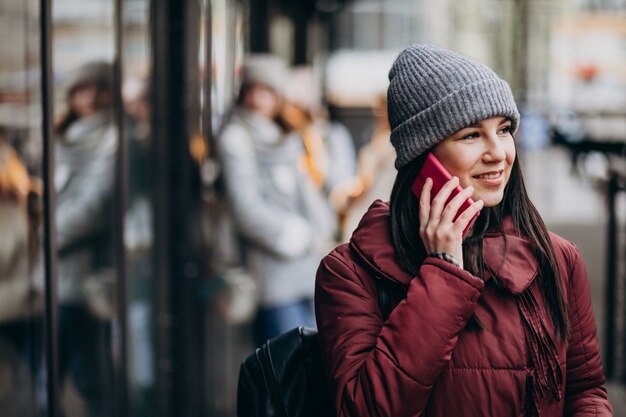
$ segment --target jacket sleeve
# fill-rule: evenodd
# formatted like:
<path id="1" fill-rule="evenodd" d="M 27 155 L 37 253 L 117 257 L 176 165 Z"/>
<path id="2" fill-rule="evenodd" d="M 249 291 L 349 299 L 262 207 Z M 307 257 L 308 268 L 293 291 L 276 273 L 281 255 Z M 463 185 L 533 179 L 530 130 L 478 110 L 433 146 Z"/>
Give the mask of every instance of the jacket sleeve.
<path id="1" fill-rule="evenodd" d="M 470 274 L 444 261 L 430 258 L 422 265 L 418 276 L 411 281 L 406 299 L 395 308 L 387 321 L 383 323 L 377 300 L 376 288 L 372 277 L 363 273 L 359 268 L 349 266 L 331 254 L 324 259 L 318 271 L 316 289 L 316 307 L 317 321 L 325 366 L 334 391 L 337 415 L 341 417 L 393 416 L 398 417 L 423 415 L 433 385 L 444 366 L 449 361 L 459 333 L 472 315 L 483 287 L 483 282 Z"/>
<path id="2" fill-rule="evenodd" d="M 231 124 L 222 134 L 218 143 L 226 187 L 235 220 L 242 235 L 274 254 L 287 258 L 295 257 L 300 255 L 310 248 L 313 243 L 313 229 L 303 216 L 283 210 L 264 197 L 259 180 L 259 172 L 253 146 L 252 139 L 244 127 Z"/>
<path id="3" fill-rule="evenodd" d="M 584 263 L 578 251 L 574 249 L 574 258 L 569 279 L 568 299 L 571 330 L 567 351 L 567 360 L 565 404 L 565 416 L 569 417 L 590 416 L 612 416 L 612 410 L 604 384 L 605 378 L 603 373 L 599 347 L 596 334 L 596 327 L 592 307 L 588 280 Z"/>
<path id="4" fill-rule="evenodd" d="M 57 249 L 61 251 L 83 240 L 103 231 L 106 226 L 112 223 L 111 214 L 106 212 L 113 200 L 114 189 L 117 145 L 109 148 L 103 148 L 94 153 L 92 159 L 81 167 L 75 168 L 67 186 L 59 192 L 57 197 L 56 216 L 57 240 Z M 105 135 L 116 135 L 112 127 Z M 112 139 L 104 136 L 103 141 Z"/>

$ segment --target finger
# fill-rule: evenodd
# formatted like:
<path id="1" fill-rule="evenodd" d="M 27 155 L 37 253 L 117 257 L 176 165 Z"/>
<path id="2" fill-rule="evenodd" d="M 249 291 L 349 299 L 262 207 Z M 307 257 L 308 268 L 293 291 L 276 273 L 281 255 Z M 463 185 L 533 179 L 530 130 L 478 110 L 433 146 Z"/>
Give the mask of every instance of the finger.
<path id="1" fill-rule="evenodd" d="M 420 195 L 419 206 L 419 215 L 420 229 L 424 231 L 424 229 L 428 223 L 430 212 L 430 199 L 432 187 L 432 178 L 427 178 L 423 187 Z"/>
<path id="2" fill-rule="evenodd" d="M 454 223 L 454 227 L 459 233 L 463 232 L 469 223 L 474 217 L 474 216 L 480 212 L 484 205 L 484 200 L 477 200 L 460 215 Z"/>
<path id="3" fill-rule="evenodd" d="M 457 194 L 445 207 L 442 213 L 441 220 L 443 222 L 452 222 L 462 205 L 467 199 L 473 195 L 473 187 L 469 186 Z"/>
<path id="4" fill-rule="evenodd" d="M 458 185 L 459 181 L 458 177 L 452 177 L 441 189 L 437 195 L 431 200 L 430 219 L 440 219 L 442 212 L 449 197 L 453 189 Z"/>

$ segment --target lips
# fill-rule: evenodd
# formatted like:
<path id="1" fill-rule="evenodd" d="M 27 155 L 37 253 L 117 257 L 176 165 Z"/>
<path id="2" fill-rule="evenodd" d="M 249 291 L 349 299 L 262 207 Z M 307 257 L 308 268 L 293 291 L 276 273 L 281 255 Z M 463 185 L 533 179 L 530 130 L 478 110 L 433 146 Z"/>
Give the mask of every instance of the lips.
<path id="1" fill-rule="evenodd" d="M 472 178 L 486 185 L 500 185 L 503 179 L 503 170 L 496 171 L 491 171 L 479 174 L 479 175 L 472 176 Z"/>
<path id="2" fill-rule="evenodd" d="M 474 178 L 483 179 L 495 179 L 499 178 L 502 174 L 503 171 L 496 171 L 498 172 L 494 172 L 486 173 L 474 176 Z"/>

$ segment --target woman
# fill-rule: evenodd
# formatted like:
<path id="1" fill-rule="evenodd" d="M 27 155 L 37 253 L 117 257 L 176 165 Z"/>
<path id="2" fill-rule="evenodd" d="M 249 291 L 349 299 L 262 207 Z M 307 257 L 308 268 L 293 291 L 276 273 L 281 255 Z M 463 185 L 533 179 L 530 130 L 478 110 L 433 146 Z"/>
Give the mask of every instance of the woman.
<path id="1" fill-rule="evenodd" d="M 113 280 L 113 241 L 114 219 L 112 213 L 114 195 L 116 158 L 118 146 L 117 135 L 113 114 L 112 66 L 108 62 L 85 63 L 76 71 L 67 91 L 67 110 L 56 126 L 57 140 L 55 153 L 56 225 L 56 241 L 58 256 L 59 343 L 60 347 L 59 374 L 62 380 L 70 374 L 79 395 L 85 400 L 88 417 L 112 415 L 111 402 L 112 388 L 111 323 L 108 314 L 111 310 L 107 295 Z"/>
<path id="2" fill-rule="evenodd" d="M 512 136 L 518 127 L 519 115 L 509 86 L 487 67 L 461 55 L 432 46 L 416 45 L 402 52 L 389 72 L 388 111 L 398 172 L 389 204 L 376 200 L 347 244 L 339 247 L 323 260 L 317 274 L 316 295 L 317 320 L 324 359 L 340 416 L 596 416 L 612 415 L 606 392 L 584 264 L 575 245 L 549 232 L 526 194 Z M 430 150 L 454 176 L 430 202 L 431 181 L 426 183 L 418 200 L 409 189 Z M 376 281 L 391 282 L 407 295 L 384 322 L 378 305 Z M 463 199 L 471 196 L 476 202 L 453 221 Z M 445 204 L 454 185 L 464 187 L 458 197 Z M 464 240 L 462 232 L 478 211 L 480 215 Z"/>
<path id="3" fill-rule="evenodd" d="M 328 251 L 336 226 L 334 214 L 322 191 L 316 187 L 307 168 L 302 138 L 296 133 L 284 129 L 285 121 L 279 117 L 283 98 L 283 85 L 287 69 L 282 60 L 272 55 L 258 54 L 249 56 L 244 64 L 243 81 L 239 104 L 220 136 L 217 144 L 222 166 L 224 183 L 234 222 L 242 239 L 242 250 L 246 268 L 259 283 L 259 308 L 255 323 L 258 345 L 296 326 L 315 326 L 315 316 L 313 311 L 314 275 L 322 255 Z"/>

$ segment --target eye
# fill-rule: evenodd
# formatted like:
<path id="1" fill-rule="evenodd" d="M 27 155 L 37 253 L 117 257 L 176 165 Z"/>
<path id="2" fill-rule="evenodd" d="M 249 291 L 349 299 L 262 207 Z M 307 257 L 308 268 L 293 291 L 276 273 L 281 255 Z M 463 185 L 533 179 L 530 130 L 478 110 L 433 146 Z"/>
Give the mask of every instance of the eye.
<path id="1" fill-rule="evenodd" d="M 507 124 L 499 129 L 498 134 L 507 134 L 511 133 L 512 127 L 512 125 L 511 124 Z"/>
<path id="2" fill-rule="evenodd" d="M 472 132 L 461 136 L 459 139 L 462 140 L 467 140 L 474 139 L 480 137 L 479 132 Z"/>

